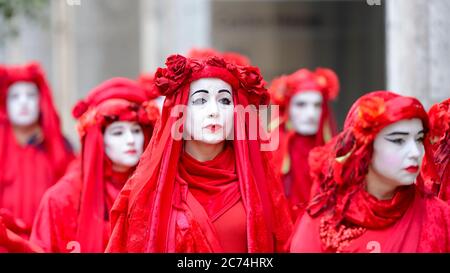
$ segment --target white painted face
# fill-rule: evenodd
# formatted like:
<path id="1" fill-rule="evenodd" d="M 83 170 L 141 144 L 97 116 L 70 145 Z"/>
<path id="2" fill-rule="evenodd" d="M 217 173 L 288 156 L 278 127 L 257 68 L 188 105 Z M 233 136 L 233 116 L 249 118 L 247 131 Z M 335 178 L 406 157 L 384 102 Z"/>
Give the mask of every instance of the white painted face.
<path id="1" fill-rule="evenodd" d="M 185 124 L 185 139 L 190 139 L 203 142 L 210 144 L 217 144 L 222 142 L 233 134 L 233 119 L 234 111 L 232 95 L 232 87 L 226 82 L 217 78 L 202 78 L 191 83 L 187 113 Z"/>
<path id="2" fill-rule="evenodd" d="M 289 117 L 293 127 L 296 132 L 302 135 L 315 135 L 318 131 L 318 129 L 322 111 L 323 98 L 321 93 L 317 91 L 307 91 L 298 93 L 291 98 L 289 108 Z"/>
<path id="3" fill-rule="evenodd" d="M 108 157 L 114 164 L 122 169 L 125 169 L 133 167 L 137 165 L 143 152 L 144 140 L 144 136 L 142 128 L 137 122 L 121 121 L 116 121 L 107 126 L 105 129 L 103 137 L 105 152 Z"/>
<path id="4" fill-rule="evenodd" d="M 377 173 L 381 177 L 391 184 L 396 186 L 409 185 L 413 184 L 418 175 L 424 154 L 424 145 L 423 145 L 424 131 L 422 121 L 416 118 L 408 120 L 402 120 L 385 127 L 375 138 L 373 146 L 373 155 L 371 165 L 371 169 Z"/>
<path id="5" fill-rule="evenodd" d="M 9 120 L 12 125 L 26 127 L 34 124 L 38 122 L 40 112 L 39 103 L 39 92 L 35 84 L 26 82 L 19 82 L 10 86 L 7 97 L 7 112 Z"/>

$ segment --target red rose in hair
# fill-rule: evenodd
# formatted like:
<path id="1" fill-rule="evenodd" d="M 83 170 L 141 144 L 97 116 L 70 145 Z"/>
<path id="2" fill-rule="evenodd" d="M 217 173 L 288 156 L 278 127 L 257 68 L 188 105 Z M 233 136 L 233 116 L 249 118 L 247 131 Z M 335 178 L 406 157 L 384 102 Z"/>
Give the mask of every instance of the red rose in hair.
<path id="1" fill-rule="evenodd" d="M 382 116 L 386 110 L 386 107 L 382 98 L 376 97 L 370 97 L 361 102 L 358 110 L 358 114 L 356 123 L 354 127 L 354 133 L 357 140 L 367 144 L 374 136 L 372 132 L 376 131 L 381 122 L 380 116 Z"/>
<path id="2" fill-rule="evenodd" d="M 265 83 L 258 68 L 253 66 L 242 67 L 238 68 L 239 75 L 240 81 L 241 86 L 250 93 L 251 97 L 258 97 L 261 103 L 266 103 L 269 97 L 267 93 L 267 89 L 264 87 Z"/>
<path id="3" fill-rule="evenodd" d="M 187 59 L 184 57 L 180 55 L 172 55 L 167 59 L 166 63 L 169 74 L 174 81 L 180 81 L 180 79 L 184 79 L 186 75 Z"/>
<path id="4" fill-rule="evenodd" d="M 191 71 L 193 72 L 197 72 L 203 69 L 204 65 L 202 61 L 196 59 L 192 59 L 192 61 L 191 59 L 188 65 Z"/>
<path id="5" fill-rule="evenodd" d="M 186 58 L 180 55 L 172 55 L 167 59 L 166 64 L 167 68 L 159 68 L 155 74 L 155 85 L 160 89 L 160 93 L 165 96 L 169 96 L 173 95 L 178 88 L 185 80 L 192 70 L 188 66 L 188 62 Z"/>
<path id="6" fill-rule="evenodd" d="M 216 56 L 211 56 L 206 62 L 207 65 L 218 67 L 222 67 L 225 68 L 227 64 L 224 59 Z"/>

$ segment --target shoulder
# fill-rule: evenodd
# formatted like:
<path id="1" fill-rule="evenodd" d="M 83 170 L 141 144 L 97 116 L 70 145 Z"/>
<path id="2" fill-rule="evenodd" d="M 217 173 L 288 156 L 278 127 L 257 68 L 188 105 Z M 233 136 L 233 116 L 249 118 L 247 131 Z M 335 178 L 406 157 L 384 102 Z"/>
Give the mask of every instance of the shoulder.
<path id="1" fill-rule="evenodd" d="M 81 172 L 75 169 L 70 170 L 72 171 L 66 173 L 58 182 L 47 190 L 42 198 L 42 202 L 48 203 L 48 205 L 62 207 L 73 205 L 76 205 L 79 199 L 81 192 L 82 185 L 81 176 Z"/>

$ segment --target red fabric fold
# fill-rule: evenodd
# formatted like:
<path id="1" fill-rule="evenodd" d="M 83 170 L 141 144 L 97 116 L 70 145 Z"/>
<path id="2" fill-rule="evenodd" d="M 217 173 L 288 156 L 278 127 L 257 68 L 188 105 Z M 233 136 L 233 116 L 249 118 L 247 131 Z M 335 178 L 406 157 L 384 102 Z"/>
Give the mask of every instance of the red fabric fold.
<path id="1" fill-rule="evenodd" d="M 234 156 L 234 151 L 231 146 L 226 146 L 228 147 L 212 160 L 204 162 L 199 162 L 187 153 L 183 152 L 180 162 L 178 166 L 178 171 L 176 179 L 179 183 L 187 183 L 189 190 L 205 209 L 212 221 L 214 221 L 234 205 L 240 198 L 239 184 L 236 172 Z"/>
<path id="2" fill-rule="evenodd" d="M 216 77 L 228 82 L 233 88 L 234 105 L 248 106 L 249 99 L 261 101 L 267 94 L 257 95 L 265 90 L 259 87 L 250 92 L 236 76 L 239 69 L 216 58 L 206 60 L 187 60 L 183 56 L 176 55 L 168 58 L 167 64 L 169 68 L 160 68 L 155 75 L 157 85 L 167 97 L 162 113 L 161 121 L 155 129 L 156 131 L 149 146 L 146 150 L 135 173 L 122 190 L 111 213 L 112 225 L 112 235 L 107 248 L 107 252 L 174 252 L 178 250 L 176 245 L 183 245 L 183 251 L 206 252 L 214 251 L 207 244 L 197 221 L 188 221 L 193 217 L 189 210 L 180 210 L 177 201 L 188 194 L 186 188 L 181 188 L 180 183 L 176 183 L 179 161 L 182 151 L 182 141 L 171 138 L 171 130 L 179 125 L 182 115 L 171 111 L 176 107 L 187 104 L 189 93 L 189 84 L 193 80 L 205 77 Z M 273 168 L 269 163 L 268 154 L 261 152 L 258 141 L 236 140 L 232 142 L 235 156 L 236 170 L 242 201 L 246 214 L 248 252 L 272 252 L 280 249 L 290 234 L 291 224 L 286 211 L 282 208 L 286 206 L 281 187 L 273 178 Z M 248 126 L 242 118 L 235 114 L 235 134 L 248 135 Z M 185 235 L 180 243 L 175 240 L 175 234 L 181 232 Z M 177 77 L 170 78 L 173 73 Z M 259 86 L 260 82 L 254 83 Z"/>
<path id="3" fill-rule="evenodd" d="M 140 124 L 144 133 L 144 146 L 148 143 L 153 130 L 154 120 L 148 118 L 148 114 L 153 115 L 154 111 L 147 104 L 147 96 L 144 90 L 140 88 L 138 84 L 130 80 L 122 78 L 114 78 L 102 84 L 91 92 L 86 99 L 76 105 L 73 112 L 79 119 L 79 124 L 83 129 L 79 130 L 82 147 L 81 157 L 78 165 L 74 168 L 72 173 L 68 173 L 62 181 L 47 193 L 40 206 L 40 216 L 34 225 L 32 239 L 49 251 L 62 252 L 67 251 L 67 243 L 71 242 L 76 246 L 74 251 L 89 252 L 103 252 L 110 233 L 109 220 L 109 212 L 116 197 L 131 172 L 120 175 L 113 172 L 111 162 L 104 153 L 103 142 L 103 130 L 110 123 L 116 121 L 134 121 Z M 56 218 L 65 215 L 62 220 Z M 147 113 L 142 117 L 141 112 Z"/>
<path id="4" fill-rule="evenodd" d="M 445 253 L 450 251 L 449 243 L 450 233 L 448 228 L 450 225 L 450 211 L 448 205 L 434 197 L 421 193 L 413 185 L 413 200 L 401 216 L 388 225 L 381 228 L 376 224 L 377 228 L 368 228 L 359 236 L 346 241 L 342 241 L 342 247 L 339 252 L 378 253 Z M 326 249 L 321 241 L 320 228 L 322 217 L 313 218 L 306 213 L 301 220 L 297 222 L 291 245 L 290 252 L 335 252 L 335 249 Z M 395 207 L 390 207 L 391 210 L 395 210 Z M 373 210 L 371 214 L 376 213 Z M 386 204 L 379 204 L 383 206 Z"/>

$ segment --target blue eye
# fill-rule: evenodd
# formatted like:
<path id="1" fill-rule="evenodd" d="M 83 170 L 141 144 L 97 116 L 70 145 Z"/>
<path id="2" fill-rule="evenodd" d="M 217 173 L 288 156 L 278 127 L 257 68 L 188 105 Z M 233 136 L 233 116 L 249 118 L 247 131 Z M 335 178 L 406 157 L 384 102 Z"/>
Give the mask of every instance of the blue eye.
<path id="1" fill-rule="evenodd" d="M 194 105 L 201 105 L 207 102 L 206 99 L 202 98 L 199 98 L 192 101 L 193 106 Z"/>
<path id="2" fill-rule="evenodd" d="M 219 102 L 225 105 L 230 105 L 231 104 L 231 100 L 227 98 L 223 98 L 219 100 Z"/>

